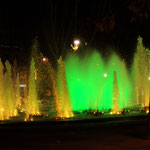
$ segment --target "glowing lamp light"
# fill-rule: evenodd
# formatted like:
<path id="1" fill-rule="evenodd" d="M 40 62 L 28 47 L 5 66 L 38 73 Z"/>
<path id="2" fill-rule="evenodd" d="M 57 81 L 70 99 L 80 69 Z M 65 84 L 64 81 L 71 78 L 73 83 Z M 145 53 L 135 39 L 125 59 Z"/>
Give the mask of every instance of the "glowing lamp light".
<path id="1" fill-rule="evenodd" d="M 149 111 L 149 110 L 147 110 L 146 112 L 148 115 Z"/>
<path id="2" fill-rule="evenodd" d="M 150 80 L 150 77 L 148 77 L 148 80 Z"/>
<path id="3" fill-rule="evenodd" d="M 75 40 L 74 43 L 75 45 L 79 45 L 80 43 L 80 41 L 79 40 Z"/>
<path id="4" fill-rule="evenodd" d="M 117 114 L 121 114 L 121 112 L 117 112 Z"/>
<path id="5" fill-rule="evenodd" d="M 46 60 L 46 58 L 44 56 L 42 60 L 43 60 L 44 63 Z"/>
<path id="6" fill-rule="evenodd" d="M 76 40 L 74 40 L 73 44 L 71 44 L 72 49 L 75 51 L 77 51 L 79 47 L 80 42 L 77 38 Z"/>
<path id="7" fill-rule="evenodd" d="M 25 88 L 26 86 L 26 84 L 20 84 L 19 87 L 21 87 Z"/>

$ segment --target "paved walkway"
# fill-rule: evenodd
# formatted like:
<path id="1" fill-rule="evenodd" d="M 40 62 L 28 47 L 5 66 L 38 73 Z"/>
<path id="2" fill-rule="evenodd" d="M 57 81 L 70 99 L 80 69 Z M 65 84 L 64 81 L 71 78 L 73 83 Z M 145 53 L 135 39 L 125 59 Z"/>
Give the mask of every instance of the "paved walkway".
<path id="1" fill-rule="evenodd" d="M 0 147 L 4 149 L 21 150 L 77 150 L 131 150 L 150 150 L 150 139 L 146 139 L 146 135 L 147 131 L 146 125 L 142 125 L 134 126 L 130 125 L 126 126 L 121 126 L 117 124 L 112 126 L 106 127 L 98 127 L 96 123 L 92 127 L 88 127 L 87 123 L 85 128 L 82 124 L 82 126 L 58 126 L 53 128 L 51 127 L 28 127 L 14 128 L 16 127 L 10 128 L 1 128 L 0 131 Z"/>

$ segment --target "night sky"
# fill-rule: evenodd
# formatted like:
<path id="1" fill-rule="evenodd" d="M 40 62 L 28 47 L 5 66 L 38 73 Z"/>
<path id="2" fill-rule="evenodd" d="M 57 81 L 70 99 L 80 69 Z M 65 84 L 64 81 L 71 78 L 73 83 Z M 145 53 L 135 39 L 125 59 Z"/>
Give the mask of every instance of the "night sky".
<path id="1" fill-rule="evenodd" d="M 38 1 L 34 0 L 31 1 L 27 0 L 20 1 L 6 1 L 0 4 L 0 57 L 12 57 L 13 60 L 16 57 L 23 57 L 20 59 L 25 59 L 28 55 L 34 39 L 37 35 L 41 50 L 47 57 L 57 59 L 61 55 L 66 55 L 67 50 L 71 49 L 70 45 L 73 39 L 77 37 L 81 39 L 83 49 L 85 49 L 84 43 L 87 42 L 88 43 L 88 47 L 96 48 L 105 56 L 109 55 L 112 50 L 119 54 L 123 58 L 128 62 L 131 62 L 136 48 L 136 42 L 139 35 L 143 37 L 143 41 L 146 47 L 150 47 L 149 29 L 150 25 L 150 0 L 95 0 L 91 1 L 87 0 L 41 0 Z"/>

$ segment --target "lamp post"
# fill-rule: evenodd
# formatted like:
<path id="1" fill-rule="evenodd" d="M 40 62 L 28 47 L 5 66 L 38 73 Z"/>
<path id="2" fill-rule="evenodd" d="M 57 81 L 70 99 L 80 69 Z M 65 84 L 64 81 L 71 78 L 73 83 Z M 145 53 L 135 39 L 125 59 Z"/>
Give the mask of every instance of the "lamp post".
<path id="1" fill-rule="evenodd" d="M 77 51 L 79 47 L 80 41 L 81 40 L 75 39 L 73 43 L 74 44 L 71 44 L 72 49 L 75 51 Z"/>

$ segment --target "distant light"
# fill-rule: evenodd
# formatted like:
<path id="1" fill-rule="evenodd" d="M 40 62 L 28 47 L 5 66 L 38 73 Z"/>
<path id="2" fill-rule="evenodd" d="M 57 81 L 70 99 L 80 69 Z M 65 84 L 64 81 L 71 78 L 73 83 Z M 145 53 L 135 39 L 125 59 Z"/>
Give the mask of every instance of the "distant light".
<path id="1" fill-rule="evenodd" d="M 43 56 L 43 62 L 47 61 L 46 60 L 45 56 L 44 58 Z"/>
<path id="2" fill-rule="evenodd" d="M 26 84 L 20 84 L 19 87 L 26 87 Z"/>
<path id="3" fill-rule="evenodd" d="M 78 40 L 74 40 L 74 44 L 77 45 L 81 44 L 80 43 L 80 41 Z"/>
<path id="4" fill-rule="evenodd" d="M 121 112 L 117 112 L 117 114 L 121 114 Z"/>
<path id="5" fill-rule="evenodd" d="M 148 77 L 148 80 L 150 80 L 150 77 Z"/>
<path id="6" fill-rule="evenodd" d="M 147 110 L 146 112 L 148 115 L 149 111 L 149 110 Z"/>
<path id="7" fill-rule="evenodd" d="M 106 72 L 104 75 L 105 79 L 107 76 Z"/>

